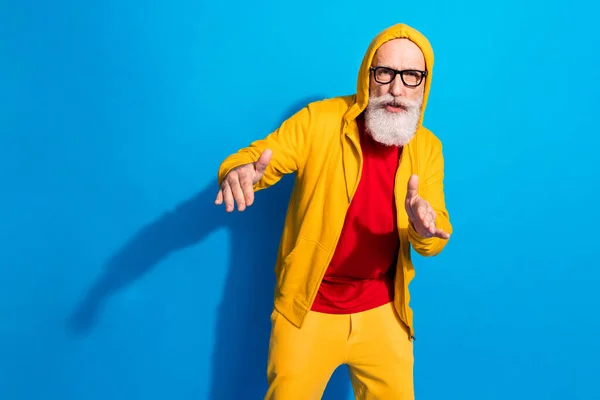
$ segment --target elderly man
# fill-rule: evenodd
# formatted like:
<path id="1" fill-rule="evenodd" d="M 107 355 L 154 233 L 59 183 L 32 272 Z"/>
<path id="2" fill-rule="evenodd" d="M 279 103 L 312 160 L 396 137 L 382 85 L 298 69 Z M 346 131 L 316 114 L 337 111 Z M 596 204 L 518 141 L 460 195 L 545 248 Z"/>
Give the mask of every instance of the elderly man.
<path id="1" fill-rule="evenodd" d="M 409 26 L 399 24 L 387 28 L 375 37 L 366 52 L 359 71 L 356 94 L 311 103 L 287 120 L 275 131 L 225 159 L 217 173 L 220 185 L 215 204 L 225 204 L 226 211 L 244 210 L 254 202 L 254 192 L 274 185 L 285 174 L 296 173 L 296 183 L 291 197 L 276 264 L 276 283 L 267 375 L 269 386 L 266 399 L 320 399 L 332 372 L 341 364 L 347 364 L 356 397 L 360 399 L 413 399 L 413 324 L 408 287 L 414 276 L 410 247 L 423 256 L 436 256 L 445 246 L 452 232 L 443 192 L 444 164 L 440 140 L 422 125 L 431 83 L 433 52 L 427 38 Z"/>

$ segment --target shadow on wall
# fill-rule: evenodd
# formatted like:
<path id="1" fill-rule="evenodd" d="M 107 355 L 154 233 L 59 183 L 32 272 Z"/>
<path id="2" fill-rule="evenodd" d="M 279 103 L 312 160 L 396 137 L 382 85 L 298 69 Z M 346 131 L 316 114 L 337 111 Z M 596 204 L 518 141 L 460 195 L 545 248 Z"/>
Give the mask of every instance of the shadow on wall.
<path id="1" fill-rule="evenodd" d="M 68 329 L 72 332 L 81 335 L 91 330 L 103 304 L 111 296 L 148 272 L 171 253 L 196 244 L 216 230 L 226 226 L 229 230 L 231 254 L 222 300 L 219 307 L 216 329 L 216 343 L 213 356 L 210 398 L 219 400 L 249 398 L 256 399 L 262 398 L 266 390 L 266 371 L 270 324 L 269 316 L 273 306 L 274 264 L 294 177 L 286 175 L 279 183 L 267 190 L 257 193 L 255 204 L 243 213 L 225 213 L 223 206 L 214 206 L 217 184 L 211 184 L 191 199 L 186 200 L 175 209 L 143 228 L 109 259 L 103 274 L 91 287 L 82 301 L 70 316 Z M 329 382 L 324 399 L 344 399 L 348 397 L 350 387 L 345 368 L 338 368 Z M 310 98 L 291 108 L 283 119 L 290 116 L 315 98 Z"/>

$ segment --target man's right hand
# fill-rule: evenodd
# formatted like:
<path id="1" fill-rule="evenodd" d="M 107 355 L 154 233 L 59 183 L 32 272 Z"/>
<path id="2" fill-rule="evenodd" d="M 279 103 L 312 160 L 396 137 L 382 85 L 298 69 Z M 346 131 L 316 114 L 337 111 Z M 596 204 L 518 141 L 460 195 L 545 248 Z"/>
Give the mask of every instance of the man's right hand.
<path id="1" fill-rule="evenodd" d="M 226 212 L 232 212 L 234 209 L 234 199 L 238 206 L 238 211 L 244 211 L 246 207 L 252 205 L 254 198 L 254 192 L 253 185 L 261 179 L 271 159 L 272 153 L 270 149 L 266 149 L 260 156 L 256 162 L 243 165 L 232 170 L 228 173 L 221 184 L 220 189 L 215 200 L 215 204 L 219 205 L 225 202 Z"/>

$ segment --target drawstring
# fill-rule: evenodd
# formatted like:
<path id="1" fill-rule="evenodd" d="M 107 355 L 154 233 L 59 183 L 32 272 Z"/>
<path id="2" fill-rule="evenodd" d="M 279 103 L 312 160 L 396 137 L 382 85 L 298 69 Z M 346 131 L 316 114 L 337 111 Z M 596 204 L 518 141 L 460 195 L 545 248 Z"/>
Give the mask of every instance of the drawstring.
<path id="1" fill-rule="evenodd" d="M 343 172 L 344 178 L 347 197 L 348 203 L 352 202 L 351 201 L 349 187 L 347 178 L 346 163 L 345 161 L 346 153 L 344 140 L 346 139 L 344 134 L 341 139 L 342 141 L 342 158 Z"/>
<path id="2" fill-rule="evenodd" d="M 413 146 L 410 146 L 411 148 L 408 153 L 409 153 L 410 160 L 411 176 L 415 174 L 417 174 L 418 175 L 420 170 L 419 165 L 419 159 L 418 155 L 419 153 L 418 149 L 419 143 L 419 135 L 415 135 L 414 139 L 412 142 Z M 419 175 L 419 181 L 421 177 Z"/>

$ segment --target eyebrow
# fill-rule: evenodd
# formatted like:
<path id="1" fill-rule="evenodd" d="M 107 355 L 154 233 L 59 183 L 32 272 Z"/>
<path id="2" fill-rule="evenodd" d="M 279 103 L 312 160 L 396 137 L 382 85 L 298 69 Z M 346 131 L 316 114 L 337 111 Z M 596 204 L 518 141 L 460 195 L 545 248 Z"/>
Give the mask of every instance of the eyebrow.
<path id="1" fill-rule="evenodd" d="M 414 67 L 415 66 L 409 66 L 402 69 L 392 67 L 388 65 L 384 64 L 380 64 L 376 65 L 373 65 L 373 67 L 383 67 L 395 70 L 411 70 L 422 71 L 426 70 L 426 68 L 422 70 L 422 69 Z"/>

